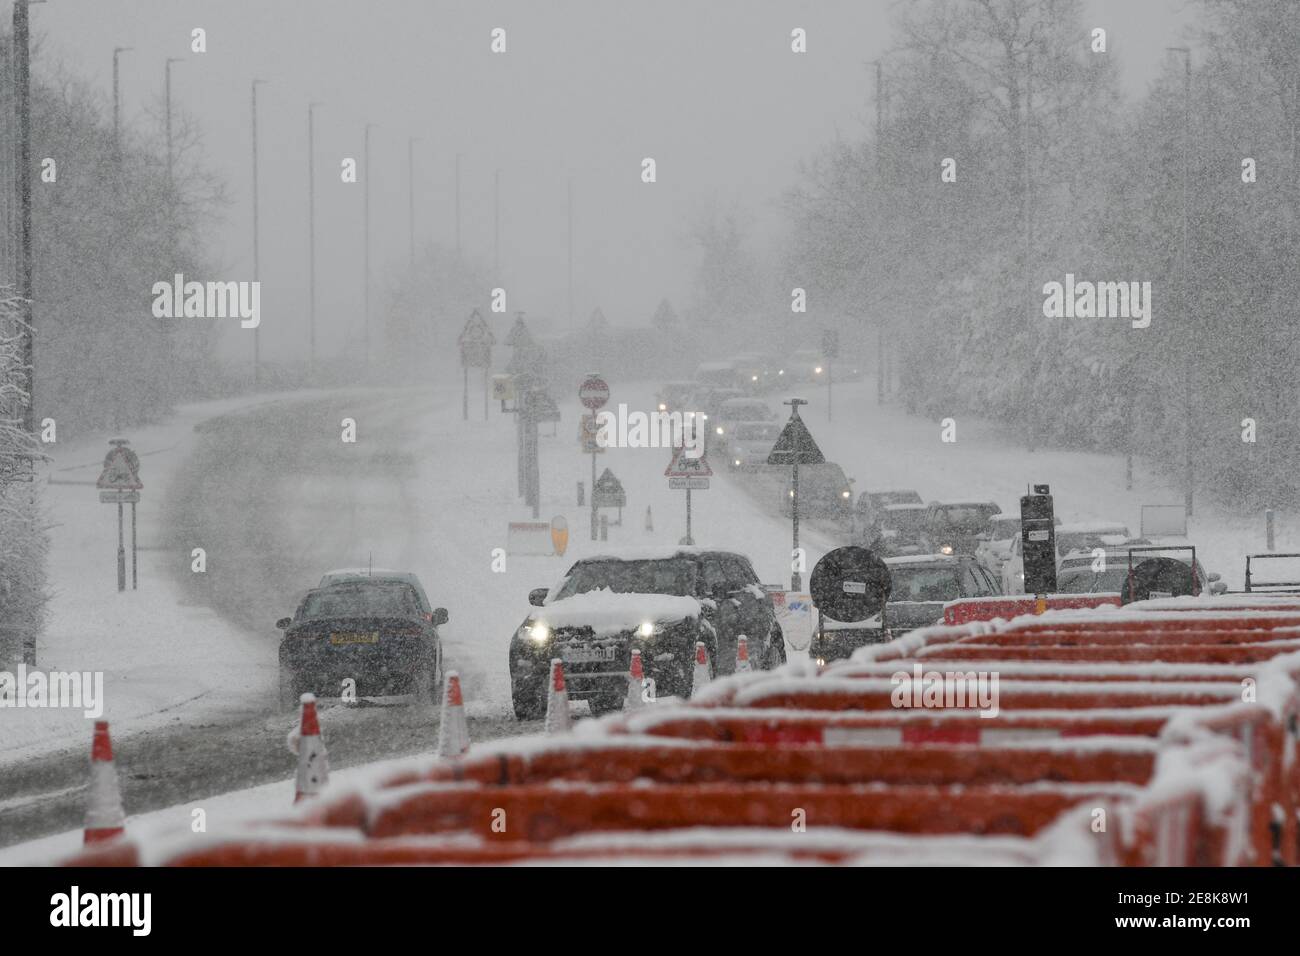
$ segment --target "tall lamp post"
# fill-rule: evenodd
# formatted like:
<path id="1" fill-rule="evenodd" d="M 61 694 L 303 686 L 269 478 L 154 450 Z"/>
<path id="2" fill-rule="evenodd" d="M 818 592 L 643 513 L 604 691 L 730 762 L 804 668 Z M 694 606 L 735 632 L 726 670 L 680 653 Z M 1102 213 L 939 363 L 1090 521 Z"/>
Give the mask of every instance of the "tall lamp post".
<path id="1" fill-rule="evenodd" d="M 1166 47 L 1167 51 L 1182 54 L 1185 60 L 1184 83 L 1184 121 L 1180 288 L 1183 307 L 1183 319 L 1187 333 L 1191 333 L 1192 298 L 1189 279 L 1188 213 L 1189 207 L 1191 91 L 1191 50 L 1187 47 Z M 1191 348 L 1196 339 L 1190 334 L 1184 334 L 1185 350 L 1183 360 L 1185 434 L 1185 512 L 1188 517 L 1193 516 L 1193 488 L 1194 470 L 1192 448 L 1192 421 Z"/>

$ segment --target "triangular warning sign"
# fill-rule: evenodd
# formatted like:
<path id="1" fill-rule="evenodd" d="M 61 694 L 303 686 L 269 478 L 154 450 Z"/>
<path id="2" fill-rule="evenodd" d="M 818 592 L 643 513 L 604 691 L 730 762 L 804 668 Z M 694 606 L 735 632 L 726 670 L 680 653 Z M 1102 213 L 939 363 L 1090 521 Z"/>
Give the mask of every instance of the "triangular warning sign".
<path id="1" fill-rule="evenodd" d="M 97 488 L 108 490 L 141 490 L 143 486 L 138 476 L 138 460 L 130 450 L 119 446 L 112 449 L 105 458 L 103 471 L 97 482 Z"/>
<path id="2" fill-rule="evenodd" d="M 684 447 L 679 446 L 674 448 L 673 457 L 664 473 L 667 478 L 711 477 L 713 473 L 707 461 L 706 456 L 702 453 L 697 457 L 692 458 L 684 454 Z"/>
<path id="3" fill-rule="evenodd" d="M 767 459 L 768 465 L 818 464 L 826 462 L 824 456 L 796 411 L 783 429 Z"/>

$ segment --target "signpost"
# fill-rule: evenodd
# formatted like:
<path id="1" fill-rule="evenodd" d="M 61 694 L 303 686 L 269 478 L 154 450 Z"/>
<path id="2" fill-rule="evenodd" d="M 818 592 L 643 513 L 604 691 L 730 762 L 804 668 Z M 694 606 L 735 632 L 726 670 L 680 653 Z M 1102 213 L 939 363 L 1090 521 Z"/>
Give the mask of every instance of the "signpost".
<path id="1" fill-rule="evenodd" d="M 622 510 L 626 505 L 626 493 L 621 483 L 608 467 L 602 473 L 593 487 L 593 503 L 597 508 L 604 507 L 614 507 L 618 509 L 618 518 L 615 524 L 622 526 Z"/>
<path id="2" fill-rule="evenodd" d="M 809 404 L 805 399 L 793 398 L 784 403 L 792 408 L 791 416 L 775 443 L 767 461 L 768 465 L 788 465 L 792 467 L 792 558 L 797 556 L 799 549 L 799 514 L 798 469 L 801 464 L 820 464 L 825 462 L 825 458 L 798 413 L 798 406 Z M 801 575 L 796 561 L 792 560 L 792 591 L 801 591 Z"/>
<path id="3" fill-rule="evenodd" d="M 484 380 L 484 421 L 488 416 L 488 371 L 491 365 L 491 349 L 495 342 L 495 337 L 477 309 L 474 309 L 458 339 L 464 384 L 463 401 L 463 420 L 468 420 L 468 371 L 470 367 L 478 367 L 483 370 Z"/>
<path id="4" fill-rule="evenodd" d="M 824 329 L 822 336 L 822 352 L 826 362 L 827 400 L 827 422 L 832 421 L 832 368 L 839 356 L 839 338 L 838 331 L 834 329 Z"/>
<path id="5" fill-rule="evenodd" d="M 1022 549 L 1025 594 L 1033 594 L 1040 599 L 1057 591 L 1057 574 L 1054 507 L 1049 485 L 1034 485 L 1033 494 L 1020 497 Z M 1045 607 L 1045 602 L 1040 601 L 1040 607 Z"/>
<path id="6" fill-rule="evenodd" d="M 102 472 L 96 484 L 100 491 L 100 502 L 117 504 L 118 520 L 117 577 L 119 592 L 124 591 L 126 583 L 123 514 L 123 504 L 131 504 L 132 589 L 138 589 L 137 538 L 137 524 L 136 505 L 139 501 L 142 484 L 139 478 L 139 459 L 135 452 L 126 446 L 130 443 L 125 439 L 114 439 L 109 442 L 112 447 L 105 458 Z"/>
<path id="7" fill-rule="evenodd" d="M 819 560 L 810 577 L 810 592 L 817 611 L 816 635 L 819 647 L 814 648 L 814 657 L 823 653 L 821 643 L 824 639 L 823 616 L 842 623 L 864 621 L 878 613 L 881 617 L 881 634 L 887 634 L 886 608 L 892 585 L 890 570 L 883 560 L 869 550 L 855 545 L 833 549 Z"/>
<path id="8" fill-rule="evenodd" d="M 596 472 L 596 456 L 601 450 L 596 441 L 595 413 L 607 403 L 609 398 L 609 388 L 606 382 L 596 374 L 592 372 L 579 388 L 579 400 L 593 414 L 584 417 L 584 450 L 591 451 L 592 485 L 590 520 L 590 537 L 592 541 L 597 541 L 597 510 L 595 488 L 597 479 Z M 589 432 L 585 423 L 589 417 L 591 421 Z M 586 438 L 587 434 L 591 435 L 589 446 Z"/>
<path id="9" fill-rule="evenodd" d="M 684 489 L 686 493 L 686 534 L 680 543 L 687 546 L 693 546 L 695 542 L 692 536 L 692 491 L 709 489 L 712 472 L 706 457 L 703 453 L 696 457 L 685 456 L 683 446 L 678 446 L 674 449 L 672 459 L 664 474 L 669 480 L 670 489 Z"/>

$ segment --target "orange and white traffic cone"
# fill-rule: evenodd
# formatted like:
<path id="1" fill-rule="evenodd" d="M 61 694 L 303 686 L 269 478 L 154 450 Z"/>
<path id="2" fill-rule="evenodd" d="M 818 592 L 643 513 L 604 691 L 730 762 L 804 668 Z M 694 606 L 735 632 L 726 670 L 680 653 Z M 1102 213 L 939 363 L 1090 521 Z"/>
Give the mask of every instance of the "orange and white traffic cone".
<path id="1" fill-rule="evenodd" d="M 300 728 L 297 742 L 298 764 L 296 781 L 295 804 L 305 798 L 318 795 L 328 783 L 329 773 L 328 755 L 321 736 L 316 706 L 316 697 L 309 692 L 301 696 L 301 711 Z"/>
<path id="2" fill-rule="evenodd" d="M 451 671 L 446 674 L 441 710 L 437 753 L 439 757 L 448 758 L 459 757 L 468 751 L 470 743 L 458 672 Z"/>
<path id="3" fill-rule="evenodd" d="M 562 661 L 557 658 L 551 661 L 551 666 L 545 726 L 545 731 L 548 735 L 568 732 L 571 728 L 568 697 Z"/>
<path id="4" fill-rule="evenodd" d="M 644 695 L 644 672 L 640 650 L 632 650 L 631 655 L 631 660 L 628 683 L 624 705 L 624 712 L 630 712 L 642 708 L 647 702 Z"/>
<path id="5" fill-rule="evenodd" d="M 735 667 L 735 674 L 746 673 L 751 672 L 746 635 L 738 635 L 737 651 L 737 655 Z"/>
<path id="6" fill-rule="evenodd" d="M 707 648 L 703 641 L 697 641 L 695 661 L 692 682 L 691 697 L 696 696 L 711 680 Z"/>
<path id="7" fill-rule="evenodd" d="M 88 799 L 85 817 L 84 843 L 89 844 L 111 840 L 123 834 L 125 818 L 114 761 L 108 721 L 97 721 L 94 727 L 91 760 L 91 777 L 88 789 Z"/>

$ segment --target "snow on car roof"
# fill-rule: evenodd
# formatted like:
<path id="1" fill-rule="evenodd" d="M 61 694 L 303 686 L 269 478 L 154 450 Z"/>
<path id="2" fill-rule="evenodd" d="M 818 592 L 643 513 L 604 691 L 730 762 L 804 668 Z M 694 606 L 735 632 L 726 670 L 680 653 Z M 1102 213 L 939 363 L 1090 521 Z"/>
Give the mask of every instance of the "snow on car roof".
<path id="1" fill-rule="evenodd" d="M 916 564 L 931 563 L 953 564 L 958 562 L 961 556 L 957 555 L 937 554 L 929 554 L 927 555 L 913 555 L 889 557 L 883 559 L 885 564 L 890 566 Z"/>
<path id="2" fill-rule="evenodd" d="M 697 545 L 693 546 L 677 545 L 641 545 L 625 547 L 616 553 L 600 553 L 580 558 L 580 562 L 598 561 L 661 560 L 665 560 L 680 556 L 687 557 L 696 557 L 706 553 L 734 553 Z"/>
<path id="3" fill-rule="evenodd" d="M 411 572 L 399 571 L 394 569 L 378 568 L 345 568 L 325 572 L 324 577 L 351 575 L 365 577 L 394 576 L 398 575 L 413 576 Z"/>
<path id="4" fill-rule="evenodd" d="M 882 510 L 888 513 L 907 511 L 927 510 L 928 506 L 922 503 L 902 503 L 900 504 L 893 504 L 885 505 Z"/>

